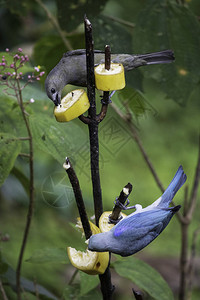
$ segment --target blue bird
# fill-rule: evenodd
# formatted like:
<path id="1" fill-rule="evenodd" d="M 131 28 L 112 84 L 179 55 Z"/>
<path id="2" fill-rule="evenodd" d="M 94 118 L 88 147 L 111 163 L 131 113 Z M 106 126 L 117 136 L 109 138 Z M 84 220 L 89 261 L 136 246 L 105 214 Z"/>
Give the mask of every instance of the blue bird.
<path id="1" fill-rule="evenodd" d="M 135 206 L 136 211 L 123 219 L 108 232 L 92 235 L 89 240 L 88 249 L 92 251 L 102 252 L 107 251 L 118 254 L 122 256 L 129 256 L 141 250 L 154 240 L 164 229 L 168 224 L 174 214 L 179 210 L 181 206 L 169 207 L 169 205 L 177 192 L 186 181 L 187 177 L 183 170 L 182 166 L 180 166 L 171 182 L 161 197 L 157 199 L 154 203 L 143 209 L 141 205 L 137 204 Z"/>

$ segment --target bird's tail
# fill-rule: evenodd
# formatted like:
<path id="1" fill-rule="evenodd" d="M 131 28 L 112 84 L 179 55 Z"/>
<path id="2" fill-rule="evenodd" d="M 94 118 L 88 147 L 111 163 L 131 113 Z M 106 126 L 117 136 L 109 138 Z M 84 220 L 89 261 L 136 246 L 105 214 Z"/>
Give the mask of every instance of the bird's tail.
<path id="1" fill-rule="evenodd" d="M 174 197 L 177 192 L 185 182 L 187 178 L 186 174 L 184 173 L 183 168 L 184 167 L 180 166 L 177 171 L 174 177 L 169 185 L 161 197 L 159 202 L 159 206 L 162 207 L 168 207 L 170 203 Z"/>
<path id="2" fill-rule="evenodd" d="M 175 59 L 174 56 L 174 52 L 171 50 L 166 50 L 162 51 L 153 53 L 144 54 L 140 55 L 137 55 L 137 59 L 140 59 L 145 61 L 145 64 L 149 65 L 150 64 L 155 64 L 170 63 Z"/>

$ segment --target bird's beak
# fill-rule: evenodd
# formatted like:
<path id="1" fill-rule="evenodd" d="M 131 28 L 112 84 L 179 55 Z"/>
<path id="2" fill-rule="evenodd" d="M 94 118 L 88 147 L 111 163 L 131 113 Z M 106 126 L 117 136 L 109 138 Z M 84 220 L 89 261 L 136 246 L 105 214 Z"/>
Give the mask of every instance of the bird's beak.
<path id="1" fill-rule="evenodd" d="M 61 102 L 61 98 L 59 92 L 57 92 L 53 95 L 52 100 L 54 102 L 55 106 L 58 106 Z"/>

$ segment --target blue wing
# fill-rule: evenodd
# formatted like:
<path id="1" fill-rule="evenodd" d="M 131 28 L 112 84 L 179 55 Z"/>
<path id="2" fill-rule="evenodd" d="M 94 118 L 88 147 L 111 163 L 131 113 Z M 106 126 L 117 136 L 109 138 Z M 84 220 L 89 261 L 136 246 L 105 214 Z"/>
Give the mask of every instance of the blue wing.
<path id="1" fill-rule="evenodd" d="M 173 208 L 168 208 L 170 209 L 153 209 L 149 211 L 145 211 L 140 213 L 131 215 L 120 222 L 113 228 L 113 233 L 116 238 L 119 237 L 126 237 L 124 236 L 131 238 L 133 237 L 134 239 L 141 238 L 145 235 L 157 228 L 159 228 L 159 232 L 156 233 L 159 234 L 166 227 L 174 213 Z M 160 224 L 164 224 L 161 227 Z"/>

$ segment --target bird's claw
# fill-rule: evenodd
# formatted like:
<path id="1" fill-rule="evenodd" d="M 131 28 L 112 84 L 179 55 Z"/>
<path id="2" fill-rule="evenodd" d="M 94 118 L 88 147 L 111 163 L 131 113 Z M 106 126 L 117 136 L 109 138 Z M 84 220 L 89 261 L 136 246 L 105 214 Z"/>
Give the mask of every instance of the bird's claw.
<path id="1" fill-rule="evenodd" d="M 118 199 L 117 197 L 114 202 L 114 204 L 121 208 L 123 210 L 127 210 L 135 208 L 135 206 L 131 206 L 129 207 L 127 206 L 131 203 L 130 202 L 128 198 L 124 204 L 122 204 Z"/>
<path id="2" fill-rule="evenodd" d="M 111 97 L 113 96 L 116 91 L 112 91 L 109 96 L 109 101 L 108 102 L 104 100 L 104 96 L 102 95 L 100 96 L 101 100 L 101 104 L 105 104 L 103 105 L 107 104 L 106 105 L 110 103 L 112 103 Z"/>

